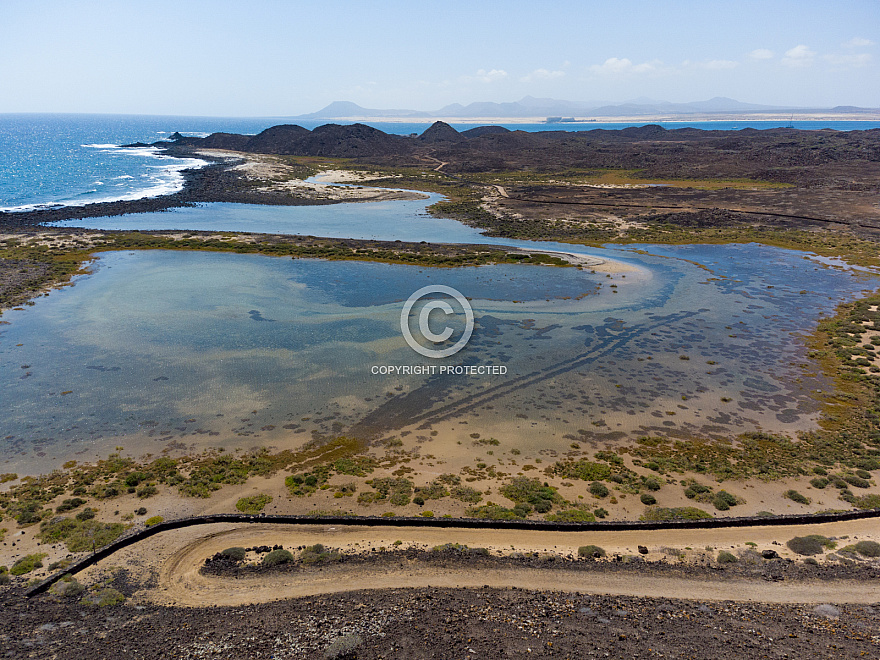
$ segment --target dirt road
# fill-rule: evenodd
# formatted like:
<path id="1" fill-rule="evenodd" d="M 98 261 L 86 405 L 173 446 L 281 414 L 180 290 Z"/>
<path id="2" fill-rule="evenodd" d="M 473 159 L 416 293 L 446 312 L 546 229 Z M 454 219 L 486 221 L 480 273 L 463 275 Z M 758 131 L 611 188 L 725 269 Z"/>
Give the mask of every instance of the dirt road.
<path id="1" fill-rule="evenodd" d="M 590 543 L 600 545 L 610 552 L 633 552 L 638 543 L 650 543 L 650 558 L 659 559 L 665 545 L 724 548 L 743 544 L 747 539 L 767 548 L 777 539 L 786 540 L 796 535 L 817 534 L 865 538 L 878 536 L 880 521 L 873 520 L 776 528 L 589 533 L 537 532 L 485 530 L 338 528 L 320 526 L 293 529 L 278 525 L 254 526 L 226 529 L 191 540 L 161 562 L 157 587 L 146 594 L 150 601 L 184 606 L 235 605 L 357 590 L 414 587 L 509 587 L 579 593 L 691 599 L 714 601 L 748 601 L 770 603 L 880 603 L 880 583 L 850 580 L 769 582 L 759 579 L 710 580 L 625 573 L 501 567 L 489 569 L 412 564 L 405 566 L 350 566 L 342 564 L 309 571 L 248 576 L 237 579 L 227 579 L 199 574 L 205 559 L 230 546 L 281 545 L 288 548 L 319 543 L 338 549 L 367 551 L 401 541 L 401 546 L 427 548 L 449 542 L 489 548 L 496 555 L 501 551 L 553 551 L 563 556 L 576 556 L 577 546 Z M 791 555 L 783 545 L 775 546 L 781 556 Z"/>

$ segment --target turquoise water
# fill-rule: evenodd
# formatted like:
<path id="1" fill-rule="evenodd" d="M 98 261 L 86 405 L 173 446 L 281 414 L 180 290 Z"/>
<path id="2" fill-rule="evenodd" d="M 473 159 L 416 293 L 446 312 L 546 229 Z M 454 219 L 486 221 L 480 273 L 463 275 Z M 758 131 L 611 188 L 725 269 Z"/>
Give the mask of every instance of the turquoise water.
<path id="1" fill-rule="evenodd" d="M 447 434 L 479 429 L 521 449 L 563 452 L 573 439 L 598 445 L 644 435 L 729 437 L 746 430 L 794 430 L 810 427 L 817 408 L 811 392 L 829 385 L 804 371 L 805 351 L 798 338 L 812 329 L 815 317 L 876 283 L 877 279 L 822 265 L 800 253 L 753 245 L 725 246 L 639 246 L 656 254 L 614 253 L 627 256 L 632 270 L 614 274 L 534 266 L 493 266 L 449 270 L 369 263 L 304 260 L 248 255 L 168 251 L 102 253 L 93 273 L 21 310 L 5 312 L 0 330 L 0 395 L 6 405 L 0 433 L 7 468 L 22 470 L 70 458 L 95 459 L 121 444 L 138 453 L 223 447 L 282 446 L 320 434 L 382 438 L 407 430 L 430 443 L 429 429 Z M 472 301 L 477 326 L 467 347 L 444 365 L 505 365 L 505 376 L 374 375 L 373 365 L 437 365 L 406 346 L 398 321 L 404 298 L 429 283 L 454 286 Z"/>
<path id="2" fill-rule="evenodd" d="M 465 243 L 482 242 L 488 240 L 478 230 L 457 222 L 432 216 L 426 210 L 426 206 L 434 203 L 442 197 L 433 193 L 427 200 L 398 201 L 286 207 L 223 203 L 201 204 L 195 207 L 176 208 L 161 212 L 73 220 L 49 223 L 53 226 L 72 226 L 106 230 L 178 230 L 201 231 L 237 231 L 274 234 L 311 235 L 326 237 L 417 242 Z"/>

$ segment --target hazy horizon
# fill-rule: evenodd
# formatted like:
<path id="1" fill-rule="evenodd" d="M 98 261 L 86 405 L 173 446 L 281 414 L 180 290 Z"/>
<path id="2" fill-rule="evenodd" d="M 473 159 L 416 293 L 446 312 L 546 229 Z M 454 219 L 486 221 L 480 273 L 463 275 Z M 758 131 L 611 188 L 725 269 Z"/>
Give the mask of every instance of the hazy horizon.
<path id="1" fill-rule="evenodd" d="M 724 97 L 762 105 L 821 108 L 843 105 L 880 108 L 880 71 L 877 60 L 880 20 L 877 0 L 849 0 L 835 5 L 785 0 L 722 4 L 686 1 L 658 10 L 656 4 L 639 0 L 622 6 L 561 0 L 554 2 L 410 3 L 394 0 L 365 4 L 345 1 L 329 6 L 274 0 L 257 0 L 246 7 L 229 1 L 170 2 L 166 0 L 109 6 L 95 1 L 34 3 L 12 0 L 4 3 L 4 21 L 0 29 L 0 83 L 7 92 L 0 100 L 0 112 L 115 113 L 205 116 L 285 117 L 312 113 L 335 101 L 350 101 L 366 108 L 433 111 L 452 103 L 511 102 L 527 96 L 567 100 L 588 105 L 615 104 L 642 97 L 682 103 Z"/>

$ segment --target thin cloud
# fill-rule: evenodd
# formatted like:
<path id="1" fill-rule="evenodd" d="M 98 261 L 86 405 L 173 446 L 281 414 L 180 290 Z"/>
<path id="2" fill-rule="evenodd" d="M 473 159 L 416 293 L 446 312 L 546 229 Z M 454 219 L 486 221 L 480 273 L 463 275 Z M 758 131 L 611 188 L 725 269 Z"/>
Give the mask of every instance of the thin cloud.
<path id="1" fill-rule="evenodd" d="M 875 42 L 865 38 L 859 37 L 853 37 L 853 38 L 843 43 L 842 46 L 845 48 L 860 48 L 867 47 L 875 45 Z"/>
<path id="2" fill-rule="evenodd" d="M 861 53 L 857 54 L 845 55 L 833 54 L 825 55 L 824 59 L 832 65 L 840 67 L 862 67 L 868 65 L 872 60 L 871 54 L 867 53 Z"/>
<path id="3" fill-rule="evenodd" d="M 520 81 L 527 83 L 537 81 L 557 79 L 565 76 L 566 75 L 564 71 L 558 70 L 551 71 L 543 68 L 539 68 L 520 78 Z"/>
<path id="4" fill-rule="evenodd" d="M 774 58 L 775 53 L 771 50 L 763 48 L 759 48 L 754 50 L 749 53 L 749 57 L 756 60 L 765 60 Z"/>
<path id="5" fill-rule="evenodd" d="M 493 69 L 489 70 L 483 69 L 479 69 L 474 76 L 465 76 L 461 79 L 466 82 L 471 82 L 490 83 L 502 80 L 508 77 L 508 73 L 504 70 L 500 69 Z"/>
<path id="6" fill-rule="evenodd" d="M 784 65 L 792 67 L 803 67 L 811 65 L 816 55 L 815 51 L 811 50 L 808 46 L 802 44 L 792 48 L 785 52 L 785 57 L 783 57 L 782 62 Z"/>
<path id="7" fill-rule="evenodd" d="M 711 70 L 726 70 L 732 69 L 738 66 L 738 62 L 729 60 L 710 60 L 710 61 L 698 64 L 703 68 Z"/>
<path id="8" fill-rule="evenodd" d="M 613 57 L 608 59 L 600 65 L 591 65 L 589 68 L 591 72 L 597 75 L 612 76 L 655 73 L 662 70 L 662 62 L 656 60 L 635 64 L 629 58 L 619 58 Z"/>

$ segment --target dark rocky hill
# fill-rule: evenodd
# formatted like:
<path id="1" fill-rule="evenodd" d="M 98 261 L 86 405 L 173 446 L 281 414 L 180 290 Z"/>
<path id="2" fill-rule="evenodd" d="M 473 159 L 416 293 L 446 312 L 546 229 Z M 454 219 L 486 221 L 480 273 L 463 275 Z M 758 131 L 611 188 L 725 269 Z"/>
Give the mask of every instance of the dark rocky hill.
<path id="1" fill-rule="evenodd" d="M 204 138 L 184 137 L 175 141 L 176 145 L 193 147 L 227 149 L 241 152 L 309 156 L 319 156 L 349 158 L 365 158 L 392 155 L 402 155 L 410 153 L 413 147 L 410 139 L 388 134 L 363 124 L 343 125 L 327 124 L 310 131 L 298 125 L 280 125 L 269 128 L 254 136 L 214 133 Z"/>
<path id="2" fill-rule="evenodd" d="M 419 136 L 419 140 L 426 143 L 451 142 L 462 142 L 468 139 L 460 133 L 455 128 L 444 122 L 438 121 L 433 124 Z"/>
<path id="3" fill-rule="evenodd" d="M 448 173 L 530 168 L 618 168 L 642 170 L 645 176 L 677 178 L 735 178 L 744 177 L 803 184 L 809 179 L 826 179 L 822 172 L 803 169 L 857 162 L 880 163 L 880 128 L 864 131 L 803 130 L 780 128 L 764 130 L 712 131 L 690 128 L 669 130 L 657 125 L 608 130 L 526 132 L 495 126 L 478 127 L 460 133 L 444 122 L 436 122 L 417 138 L 392 135 L 363 124 L 343 125 L 327 124 L 310 131 L 298 125 L 274 126 L 253 137 L 221 133 L 202 138 L 183 137 L 171 143 L 187 149 L 202 147 L 230 149 L 244 152 L 346 158 L 383 165 L 423 164 L 425 156 L 445 162 L 444 171 Z"/>

